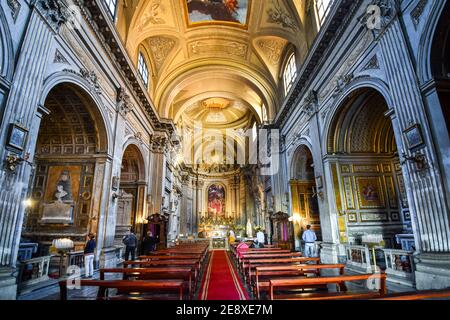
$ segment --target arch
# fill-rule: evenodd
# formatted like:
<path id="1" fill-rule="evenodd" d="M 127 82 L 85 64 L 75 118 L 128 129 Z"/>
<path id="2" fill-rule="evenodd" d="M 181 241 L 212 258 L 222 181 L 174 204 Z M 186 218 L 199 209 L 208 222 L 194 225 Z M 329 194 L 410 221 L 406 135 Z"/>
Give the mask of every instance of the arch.
<path id="1" fill-rule="evenodd" d="M 8 26 L 8 22 L 4 14 L 2 7 L 0 7 L 0 76 L 1 76 L 11 81 L 13 75 L 14 63 L 13 45 L 10 30 Z"/>
<path id="2" fill-rule="evenodd" d="M 335 100 L 331 107 L 323 126 L 323 134 L 326 138 L 325 142 L 330 140 L 330 129 L 335 118 L 343 104 L 345 103 L 347 98 L 359 90 L 371 89 L 379 93 L 384 99 L 387 105 L 388 111 L 393 110 L 393 101 L 389 91 L 389 88 L 385 82 L 380 79 L 376 78 L 357 78 L 347 85 L 341 93 Z M 328 143 L 323 143 L 322 150 L 323 154 L 328 154 Z"/>
<path id="3" fill-rule="evenodd" d="M 97 93 L 93 91 L 93 90 L 86 80 L 80 76 L 72 73 L 64 72 L 57 72 L 48 77 L 44 82 L 41 96 L 38 103 L 43 106 L 45 105 L 46 98 L 53 88 L 61 84 L 68 84 L 75 88 L 81 90 L 86 97 L 86 100 L 90 102 L 90 108 L 91 115 L 95 120 L 102 134 L 100 136 L 100 144 L 99 153 L 106 153 L 108 156 L 113 154 L 113 140 L 114 135 L 106 109 L 104 106 L 103 102 Z"/>
<path id="4" fill-rule="evenodd" d="M 432 7 L 428 16 L 426 20 L 426 23 L 421 36 L 418 48 L 418 56 L 417 54 L 418 67 L 417 65 L 419 79 L 422 84 L 427 82 L 433 78 L 432 66 L 430 57 L 432 56 L 432 49 L 439 23 L 443 14 L 449 10 L 445 8 L 450 5 L 450 2 L 438 1 L 432 1 L 431 3 Z"/>
<path id="5" fill-rule="evenodd" d="M 383 115 L 388 110 L 383 96 L 373 89 L 359 89 L 348 95 L 346 100 L 334 117 L 334 119 L 329 129 L 329 134 L 327 142 L 327 153 L 335 154 L 366 153 L 391 153 L 396 150 L 395 143 L 393 143 L 393 133 L 391 120 Z"/>
<path id="6" fill-rule="evenodd" d="M 123 150 L 121 158 L 122 160 L 125 156 L 127 151 L 131 150 L 132 148 L 133 152 L 137 159 L 138 177 L 138 181 L 143 182 L 147 182 L 147 162 L 145 161 L 144 154 L 146 154 L 140 145 L 139 141 L 135 138 L 131 138 L 127 140 L 127 141 L 124 145 L 122 150 Z"/>
<path id="7" fill-rule="evenodd" d="M 337 102 L 326 128 L 325 154 L 330 155 L 328 160 L 332 174 L 333 191 L 338 210 L 343 214 L 338 218 L 339 232 L 343 240 L 358 244 L 362 243 L 364 234 L 376 234 L 383 238 L 388 248 L 395 246 L 395 235 L 404 232 L 412 232 L 412 221 L 405 212 L 409 212 L 407 191 L 404 187 L 403 171 L 398 153 L 402 140 L 398 140 L 398 130 L 394 127 L 396 121 L 391 118 L 389 104 L 382 93 L 373 86 L 362 86 L 354 83 L 347 88 Z M 344 224 L 342 216 L 347 217 Z"/>
<path id="8" fill-rule="evenodd" d="M 187 85 L 192 83 L 191 79 L 193 78 L 197 81 L 204 79 L 210 79 L 212 74 L 216 75 L 220 74 L 223 79 L 231 78 L 248 85 L 261 100 L 269 112 L 268 116 L 272 119 L 276 113 L 276 104 L 277 98 L 274 92 L 275 86 L 270 79 L 253 70 L 248 70 L 248 68 L 237 62 L 227 61 L 220 59 L 211 60 L 210 58 L 208 65 L 204 65 L 202 60 L 193 61 L 174 70 L 171 74 L 161 81 L 155 92 L 155 104 L 159 106 L 159 111 L 162 117 L 168 117 L 172 103 L 179 92 Z"/>
<path id="9" fill-rule="evenodd" d="M 309 181 L 314 180 L 314 160 L 312 150 L 307 144 L 301 143 L 295 150 L 291 159 L 290 168 L 290 180 L 305 180 Z M 301 178 L 299 175 L 299 169 L 304 169 L 303 172 L 304 175 Z M 304 168 L 300 168 L 300 164 L 302 167 Z"/>

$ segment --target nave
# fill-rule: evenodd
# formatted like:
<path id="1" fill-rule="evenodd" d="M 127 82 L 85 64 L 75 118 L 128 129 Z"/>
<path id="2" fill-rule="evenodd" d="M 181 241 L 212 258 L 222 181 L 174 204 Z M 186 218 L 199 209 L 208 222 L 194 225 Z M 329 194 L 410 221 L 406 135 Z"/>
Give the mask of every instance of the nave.
<path id="1" fill-rule="evenodd" d="M 231 250 L 210 250 L 207 242 L 201 243 L 182 243 L 173 248 L 152 253 L 148 256 L 139 256 L 137 261 L 124 261 L 122 268 L 99 269 L 93 280 L 71 278 L 59 281 L 59 287 L 41 289 L 33 293 L 22 296 L 19 300 L 91 300 L 104 301 L 191 300 L 237 301 L 254 300 L 266 301 L 275 300 L 405 300 L 450 300 L 450 290 L 412 291 L 404 286 L 399 292 L 399 285 L 395 289 L 387 284 L 385 271 L 365 274 L 356 274 L 348 271 L 345 264 L 324 264 L 319 257 L 305 257 L 299 252 L 293 252 L 269 244 L 261 248 L 240 248 L 239 243 L 230 244 Z"/>

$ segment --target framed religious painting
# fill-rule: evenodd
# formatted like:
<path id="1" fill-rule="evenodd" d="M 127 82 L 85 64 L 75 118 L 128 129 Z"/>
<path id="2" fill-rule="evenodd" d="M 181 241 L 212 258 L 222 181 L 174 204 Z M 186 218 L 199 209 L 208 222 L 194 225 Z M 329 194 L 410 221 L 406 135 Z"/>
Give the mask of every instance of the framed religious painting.
<path id="1" fill-rule="evenodd" d="M 405 130 L 404 133 L 407 143 L 408 148 L 410 151 L 414 151 L 418 149 L 424 145 L 425 144 L 421 128 L 419 124 L 414 124 Z"/>
<path id="2" fill-rule="evenodd" d="M 251 5 L 251 0 L 183 0 L 185 3 L 185 8 L 187 24 L 190 27 L 205 25 L 218 24 L 234 26 L 242 28 L 247 28 Z"/>
<path id="3" fill-rule="evenodd" d="M 10 124 L 6 143 L 6 147 L 14 149 L 18 151 L 23 151 L 25 148 L 25 146 L 28 134 L 28 130 L 21 126 L 17 124 Z"/>
<path id="4" fill-rule="evenodd" d="M 356 177 L 357 190 L 359 205 L 361 209 L 365 209 L 386 208 L 386 205 L 383 194 L 382 183 L 380 177 Z"/>

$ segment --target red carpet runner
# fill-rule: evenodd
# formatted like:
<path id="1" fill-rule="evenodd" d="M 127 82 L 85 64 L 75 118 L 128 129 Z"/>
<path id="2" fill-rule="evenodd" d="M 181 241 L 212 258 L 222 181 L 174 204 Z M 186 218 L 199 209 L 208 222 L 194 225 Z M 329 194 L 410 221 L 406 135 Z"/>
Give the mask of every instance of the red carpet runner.
<path id="1" fill-rule="evenodd" d="M 219 250 L 217 251 L 212 251 L 208 267 L 205 273 L 199 295 L 199 300 L 249 300 L 248 295 L 226 251 Z"/>

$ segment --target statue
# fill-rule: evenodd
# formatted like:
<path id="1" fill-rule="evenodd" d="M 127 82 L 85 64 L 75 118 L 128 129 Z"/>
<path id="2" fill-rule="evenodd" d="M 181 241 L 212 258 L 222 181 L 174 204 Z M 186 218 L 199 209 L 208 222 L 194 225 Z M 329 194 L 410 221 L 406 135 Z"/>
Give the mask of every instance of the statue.
<path id="1" fill-rule="evenodd" d="M 71 181 L 70 174 L 68 170 L 65 170 L 61 172 L 59 179 L 57 183 L 57 191 L 55 195 L 57 202 L 63 203 L 61 202 L 71 201 L 73 200 L 72 195 L 72 186 Z"/>
<path id="2" fill-rule="evenodd" d="M 253 238 L 253 234 L 252 225 L 250 219 L 248 219 L 246 229 L 247 233 L 247 237 L 249 238 Z"/>
<path id="3" fill-rule="evenodd" d="M 62 198 L 66 197 L 68 193 L 65 191 L 63 186 L 62 185 L 58 185 L 57 188 L 57 192 L 55 194 L 56 199 L 57 197 L 57 202 L 59 203 L 63 203 L 63 202 Z"/>

